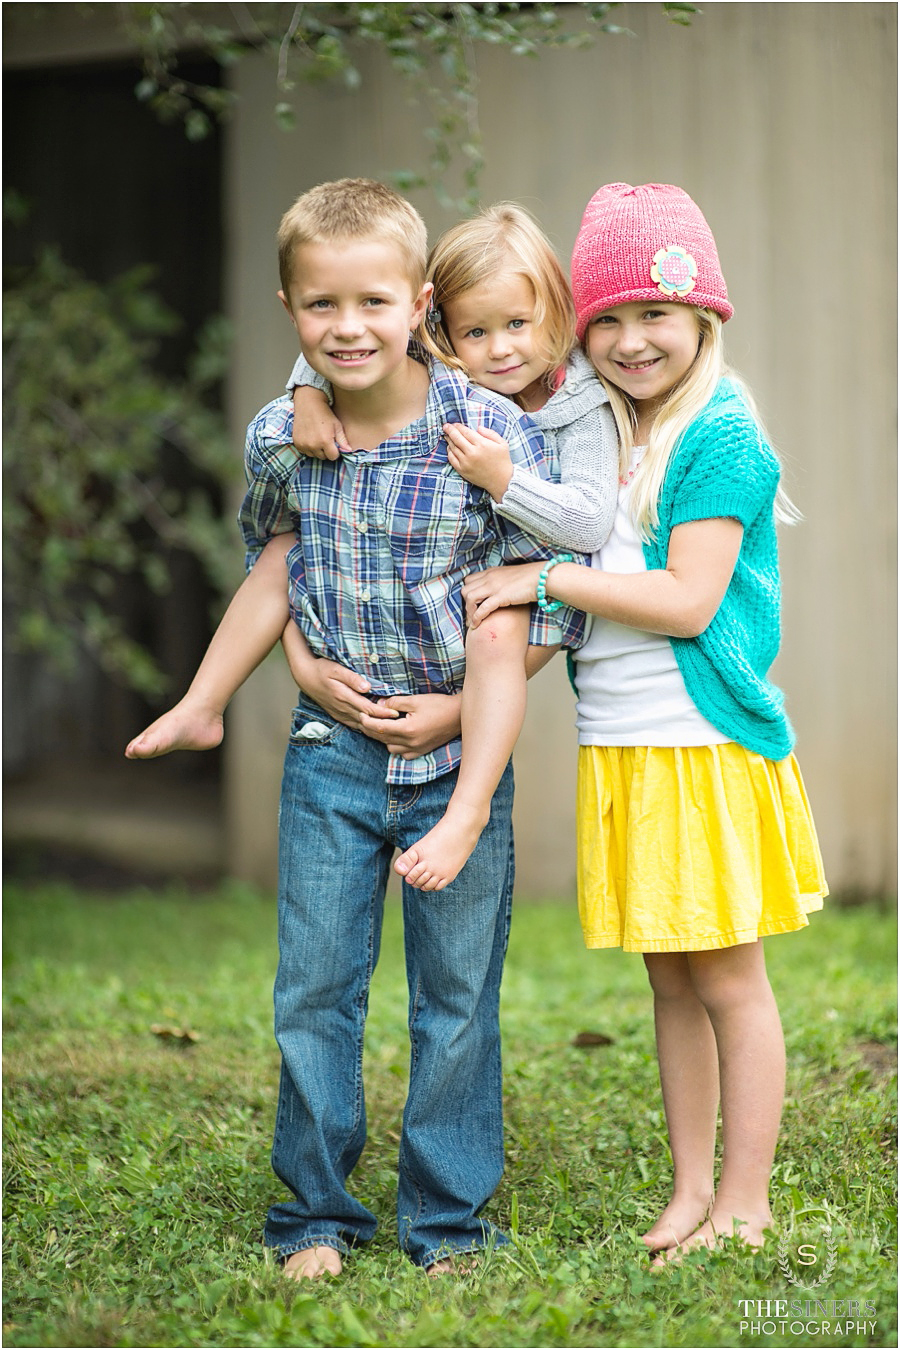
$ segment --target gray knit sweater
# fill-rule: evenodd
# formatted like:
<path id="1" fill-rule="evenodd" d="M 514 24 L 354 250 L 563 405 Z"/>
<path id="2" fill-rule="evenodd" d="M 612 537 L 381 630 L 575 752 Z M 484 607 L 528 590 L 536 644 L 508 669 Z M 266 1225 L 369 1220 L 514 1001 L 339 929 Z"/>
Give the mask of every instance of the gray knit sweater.
<path id="1" fill-rule="evenodd" d="M 542 481 L 518 465 L 497 510 L 529 532 L 555 546 L 589 554 L 600 548 L 610 535 L 615 515 L 618 490 L 618 443 L 616 427 L 608 398 L 591 364 L 578 349 L 569 357 L 564 383 L 541 409 L 526 414 L 542 431 L 552 475 L 560 481 Z"/>
<path id="2" fill-rule="evenodd" d="M 567 362 L 565 381 L 541 409 L 526 414 L 542 432 L 553 481 L 545 481 L 519 466 L 514 466 L 512 479 L 496 510 L 529 533 L 557 547 L 590 554 L 602 546 L 610 534 L 614 520 L 618 489 L 618 443 L 616 427 L 606 393 L 589 361 L 579 349 L 574 351 Z M 287 383 L 288 393 L 297 385 L 311 385 L 331 396 L 330 384 L 310 368 L 300 356 Z"/>

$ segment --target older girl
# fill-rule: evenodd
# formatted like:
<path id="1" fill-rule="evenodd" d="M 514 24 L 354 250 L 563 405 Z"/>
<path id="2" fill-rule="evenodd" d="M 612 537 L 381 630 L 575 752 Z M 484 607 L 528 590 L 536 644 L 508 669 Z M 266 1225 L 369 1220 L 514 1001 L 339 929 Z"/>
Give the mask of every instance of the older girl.
<path id="1" fill-rule="evenodd" d="M 586 944 L 642 952 L 653 991 L 660 1076 L 674 1164 L 673 1196 L 644 1238 L 663 1260 L 685 1248 L 735 1234 L 755 1247 L 771 1222 L 768 1189 L 784 1094 L 785 1054 L 779 1015 L 766 973 L 762 937 L 804 927 L 827 893 L 816 836 L 780 691 L 767 678 L 780 638 L 776 520 L 788 523 L 797 515 L 779 487 L 779 464 L 744 388 L 724 364 L 722 325 L 732 314 L 713 236 L 688 194 L 673 186 L 610 184 L 598 190 L 586 208 L 571 264 L 579 337 L 610 395 L 620 434 L 619 500 L 614 529 L 589 570 L 565 559 L 481 572 L 464 586 L 471 622 L 478 626 L 504 605 L 564 603 L 596 616 L 589 639 L 576 655 L 579 742 L 579 905 Z M 722 1173 L 714 1186 L 714 1151 L 719 1104 L 723 1135 Z"/>

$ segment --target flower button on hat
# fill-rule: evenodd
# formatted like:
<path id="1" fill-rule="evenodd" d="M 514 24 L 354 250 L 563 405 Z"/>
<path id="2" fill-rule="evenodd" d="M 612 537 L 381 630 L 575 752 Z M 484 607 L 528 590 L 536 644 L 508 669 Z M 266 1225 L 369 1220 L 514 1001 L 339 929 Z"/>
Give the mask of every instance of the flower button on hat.
<path id="1" fill-rule="evenodd" d="M 698 269 L 694 258 L 684 249 L 674 245 L 670 245 L 657 251 L 653 258 L 650 274 L 660 291 L 669 298 L 676 297 L 681 298 L 694 291 Z"/>

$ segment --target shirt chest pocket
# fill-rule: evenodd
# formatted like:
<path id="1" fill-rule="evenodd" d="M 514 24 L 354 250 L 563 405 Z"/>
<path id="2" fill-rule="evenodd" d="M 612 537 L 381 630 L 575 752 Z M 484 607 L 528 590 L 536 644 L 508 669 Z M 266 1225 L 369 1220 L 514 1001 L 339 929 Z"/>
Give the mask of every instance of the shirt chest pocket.
<path id="1" fill-rule="evenodd" d="M 413 588 L 453 572 L 470 570 L 471 565 L 484 562 L 493 535 L 492 516 L 487 494 L 472 488 L 447 465 L 440 469 L 418 469 L 409 467 L 399 470 L 383 483 L 378 498 L 379 523 L 386 536 L 394 565 L 407 587 Z"/>

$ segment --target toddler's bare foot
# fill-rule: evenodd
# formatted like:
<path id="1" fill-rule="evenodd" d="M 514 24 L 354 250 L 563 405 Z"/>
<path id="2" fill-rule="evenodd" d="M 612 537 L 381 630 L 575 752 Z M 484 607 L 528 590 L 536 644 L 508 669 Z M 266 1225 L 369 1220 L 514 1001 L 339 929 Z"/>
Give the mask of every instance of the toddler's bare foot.
<path id="1" fill-rule="evenodd" d="M 394 869 L 413 887 L 427 891 L 441 890 L 455 879 L 473 851 L 489 818 L 489 811 L 463 806 L 451 807 L 437 825 L 401 855 L 394 864 Z"/>
<path id="2" fill-rule="evenodd" d="M 130 742 L 125 751 L 125 757 L 132 759 L 147 759 L 161 756 L 177 750 L 207 750 L 218 746 L 222 740 L 224 731 L 222 714 L 208 707 L 183 699 Z"/>
<path id="3" fill-rule="evenodd" d="M 747 1220 L 727 1207 L 719 1207 L 717 1203 L 708 1219 L 685 1239 L 677 1245 L 659 1253 L 653 1265 L 658 1267 L 673 1261 L 677 1262 L 685 1253 L 698 1248 L 716 1248 L 724 1238 L 731 1237 L 737 1238 L 751 1250 L 759 1250 L 764 1244 L 764 1232 L 773 1225 L 771 1213 Z"/>
<path id="4" fill-rule="evenodd" d="M 331 1247 L 319 1245 L 293 1253 L 283 1265 L 283 1274 L 288 1278 L 296 1280 L 309 1279 L 318 1279 L 325 1275 L 338 1276 L 342 1273 L 342 1261 L 339 1253 Z"/>
<path id="5" fill-rule="evenodd" d="M 673 1197 L 651 1228 L 642 1235 L 642 1240 L 652 1252 L 677 1246 L 701 1225 L 709 1213 L 713 1200 L 712 1192 L 705 1198 L 691 1196 Z"/>

